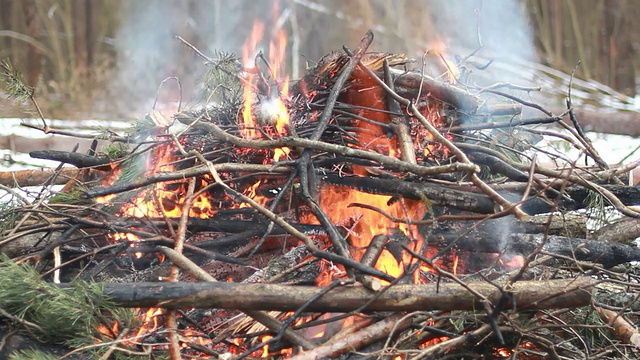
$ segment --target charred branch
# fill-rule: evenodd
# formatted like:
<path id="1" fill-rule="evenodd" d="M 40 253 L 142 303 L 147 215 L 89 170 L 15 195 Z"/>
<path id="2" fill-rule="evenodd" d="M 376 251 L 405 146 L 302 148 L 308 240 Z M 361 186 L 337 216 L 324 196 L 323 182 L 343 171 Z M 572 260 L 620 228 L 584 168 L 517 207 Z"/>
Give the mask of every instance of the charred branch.
<path id="1" fill-rule="evenodd" d="M 567 257 L 580 261 L 599 263 L 608 268 L 624 263 L 640 260 L 640 248 L 620 243 L 613 243 L 552 235 L 546 236 L 542 234 L 511 234 L 507 228 L 502 232 L 492 232 L 484 232 L 472 231 L 465 235 L 460 236 L 458 232 L 447 234 L 439 231 L 429 242 L 434 245 L 439 244 L 467 251 L 477 251 L 482 248 L 482 252 L 492 253 L 515 254 L 528 255 L 539 247 L 544 251 L 549 253 Z"/>
<path id="2" fill-rule="evenodd" d="M 395 179 L 382 179 L 370 177 L 342 177 L 332 174 L 325 174 L 322 179 L 328 183 L 341 186 L 345 186 L 369 193 L 397 196 L 418 200 L 428 199 L 436 204 L 483 214 L 488 214 L 496 212 L 496 206 L 492 199 L 487 196 L 480 194 L 459 191 L 450 189 L 446 187 L 419 182 L 411 182 Z"/>
<path id="3" fill-rule="evenodd" d="M 103 169 L 108 170 L 109 166 L 108 166 L 113 160 L 106 156 L 92 156 L 79 153 L 51 150 L 46 150 L 44 151 L 33 151 L 28 154 L 33 158 L 51 160 L 73 165 L 79 168 L 96 167 Z"/>

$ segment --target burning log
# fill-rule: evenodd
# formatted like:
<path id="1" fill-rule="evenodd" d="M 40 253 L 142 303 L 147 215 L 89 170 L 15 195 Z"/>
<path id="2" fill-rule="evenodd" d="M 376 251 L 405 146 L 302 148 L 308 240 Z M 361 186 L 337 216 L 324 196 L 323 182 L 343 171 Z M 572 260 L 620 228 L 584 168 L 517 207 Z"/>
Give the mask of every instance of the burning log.
<path id="1" fill-rule="evenodd" d="M 393 69 L 392 74 L 396 85 L 409 89 L 414 93 L 419 89 L 423 91 L 428 92 L 434 97 L 452 105 L 464 113 L 474 114 L 479 109 L 479 101 L 478 97 L 453 85 L 444 82 L 438 81 L 424 74 L 413 72 L 405 72 Z M 401 94 L 408 98 L 415 97 L 415 93 L 412 94 Z"/>

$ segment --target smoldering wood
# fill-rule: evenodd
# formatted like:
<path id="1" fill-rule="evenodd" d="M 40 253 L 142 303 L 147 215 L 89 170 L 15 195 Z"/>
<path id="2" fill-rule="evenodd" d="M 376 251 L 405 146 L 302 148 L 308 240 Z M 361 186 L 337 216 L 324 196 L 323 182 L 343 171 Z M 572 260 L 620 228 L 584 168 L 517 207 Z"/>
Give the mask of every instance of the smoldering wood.
<path id="1" fill-rule="evenodd" d="M 526 256 L 530 254 L 542 244 L 542 250 L 550 253 L 572 258 L 579 261 L 586 261 L 601 264 L 607 268 L 621 264 L 640 260 L 640 248 L 620 243 L 614 243 L 552 235 L 546 236 L 542 234 L 525 234 L 511 233 L 507 228 L 502 231 L 495 230 L 490 232 L 473 230 L 469 232 L 465 230 L 460 231 L 439 231 L 428 240 L 430 245 L 445 247 L 452 247 L 460 250 L 491 253 L 520 254 Z"/>
<path id="2" fill-rule="evenodd" d="M 489 196 L 473 191 L 459 190 L 452 186 L 445 186 L 416 181 L 408 181 L 401 179 L 348 176 L 340 176 L 326 171 L 322 177 L 324 182 L 336 185 L 345 186 L 369 193 L 396 196 L 417 200 L 428 199 L 436 205 L 446 206 L 456 209 L 469 211 L 481 214 L 490 214 L 497 212 L 497 206 Z M 571 186 L 565 189 L 564 196 L 557 206 L 572 210 L 582 209 L 588 206 L 588 190 L 578 186 Z M 640 203 L 640 189 L 631 186 L 611 185 L 602 186 L 616 195 L 623 203 L 628 205 Z M 537 196 L 530 196 L 521 206 L 522 210 L 531 215 L 546 213 L 553 211 L 554 207 L 550 200 L 546 200 Z M 497 190 L 500 195 L 511 201 L 518 202 L 522 197 L 524 188 L 520 188 L 507 191 L 503 190 Z M 553 199 L 558 196 L 558 192 L 552 189 L 548 194 L 549 198 Z"/>
<path id="3" fill-rule="evenodd" d="M 287 286 L 271 284 L 206 283 L 175 283 L 141 283 L 129 284 L 105 283 L 103 287 L 105 296 L 119 306 L 126 307 L 159 307 L 169 309 L 192 308 L 211 308 L 248 310 L 294 311 L 322 292 L 323 288 L 303 286 Z M 483 308 L 479 300 L 465 288 L 455 283 L 438 283 L 440 284 L 396 285 L 378 293 L 373 293 L 363 287 L 347 286 L 336 288 L 308 305 L 305 309 L 311 312 L 347 312 L 359 309 L 366 303 L 371 301 L 364 311 L 380 311 L 471 310 Z M 511 295 L 504 308 L 516 308 L 520 310 L 529 310 L 588 306 L 591 300 L 592 290 L 597 281 L 589 278 L 574 279 L 527 281 L 515 282 L 512 289 L 506 290 Z M 501 299 L 502 293 L 497 287 L 484 281 L 466 284 L 495 304 Z"/>

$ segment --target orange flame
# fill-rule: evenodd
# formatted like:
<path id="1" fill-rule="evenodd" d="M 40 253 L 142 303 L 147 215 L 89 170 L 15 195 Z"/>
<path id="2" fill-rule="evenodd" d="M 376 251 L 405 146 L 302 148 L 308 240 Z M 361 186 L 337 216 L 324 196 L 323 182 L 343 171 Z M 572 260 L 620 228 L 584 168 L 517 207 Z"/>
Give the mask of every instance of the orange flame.
<path id="1" fill-rule="evenodd" d="M 451 83 L 456 83 L 460 76 L 460 71 L 454 60 L 453 61 L 450 57 L 446 51 L 447 47 L 445 43 L 440 39 L 436 39 L 429 42 L 429 49 L 426 54 L 438 57 L 442 65 L 447 76 L 448 81 Z"/>
<path id="2" fill-rule="evenodd" d="M 283 29 L 278 30 L 269 44 L 268 65 L 270 79 L 268 83 L 258 75 L 260 71 L 254 59 L 257 47 L 264 34 L 264 24 L 256 20 L 250 37 L 243 46 L 243 62 L 246 72 L 243 94 L 244 104 L 242 112 L 242 123 L 241 135 L 248 139 L 256 139 L 262 137 L 259 128 L 264 127 L 265 134 L 282 136 L 287 134 L 287 126 L 289 122 L 289 111 L 285 102 L 289 96 L 289 78 L 285 71 L 285 67 L 287 39 L 287 33 Z M 278 161 L 286 157 L 291 149 L 284 147 L 274 151 L 273 160 Z M 257 94 L 261 88 L 268 88 L 265 93 Z"/>
<path id="3" fill-rule="evenodd" d="M 255 100 L 255 94 L 254 89 L 257 79 L 255 76 L 248 76 L 243 91 L 243 97 L 245 101 L 242 116 L 243 124 L 244 128 L 240 130 L 242 134 L 246 139 L 254 139 L 259 137 L 259 133 L 256 129 L 257 125 L 253 118 L 253 114 L 252 105 Z M 253 26 L 251 36 L 248 38 L 243 47 L 242 55 L 243 65 L 250 70 L 257 71 L 254 61 L 255 54 L 251 53 L 256 49 L 264 31 L 264 24 L 260 22 L 256 21 Z"/>

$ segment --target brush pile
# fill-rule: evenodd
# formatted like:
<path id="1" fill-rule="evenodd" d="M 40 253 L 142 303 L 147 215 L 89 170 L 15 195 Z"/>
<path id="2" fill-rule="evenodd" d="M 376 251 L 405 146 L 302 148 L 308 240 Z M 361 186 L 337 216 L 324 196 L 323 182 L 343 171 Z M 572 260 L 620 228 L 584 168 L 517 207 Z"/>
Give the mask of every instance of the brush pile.
<path id="1" fill-rule="evenodd" d="M 169 120 L 154 112 L 126 135 L 108 133 L 109 148 L 87 154 L 52 151 L 35 152 L 31 155 L 74 165 L 78 170 L 57 169 L 33 202 L 6 187 L 11 201 L 4 205 L 0 249 L 4 254 L 0 268 L 0 315 L 13 323 L 9 326 L 66 345 L 82 356 L 125 358 L 225 358 L 290 357 L 298 359 L 338 358 L 473 359 L 489 358 L 540 359 L 629 358 L 638 350 L 637 316 L 638 270 L 629 264 L 640 259 L 640 250 L 629 241 L 638 236 L 638 212 L 630 206 L 640 202 L 640 190 L 627 184 L 634 165 L 612 167 L 605 163 L 582 130 L 569 101 L 566 113 L 555 115 L 516 96 L 532 89 L 505 84 L 479 88 L 448 65 L 449 79 L 434 78 L 408 68 L 412 62 L 403 55 L 366 52 L 374 36 L 369 32 L 355 49 L 328 54 L 301 79 L 290 84 L 277 78 L 273 65 L 259 58 L 251 72 L 229 57 L 206 61 L 211 70 L 206 101 L 197 109 L 179 112 Z M 551 149 L 543 138 L 552 138 L 580 151 L 579 162 Z M 521 118 L 521 107 L 532 107 L 548 116 L 540 118 Z M 69 323 L 84 325 L 73 334 L 55 332 Z M 587 220 L 600 223 L 598 232 L 587 231 Z M 603 227 L 607 213 L 620 219 Z M 60 308 L 59 318 L 42 312 Z M 14 186 L 30 180 L 12 176 Z M 66 185 L 61 191 L 50 191 L 54 183 Z M 40 130 L 57 134 L 44 123 Z M 21 293 L 37 299 L 31 304 Z"/>

